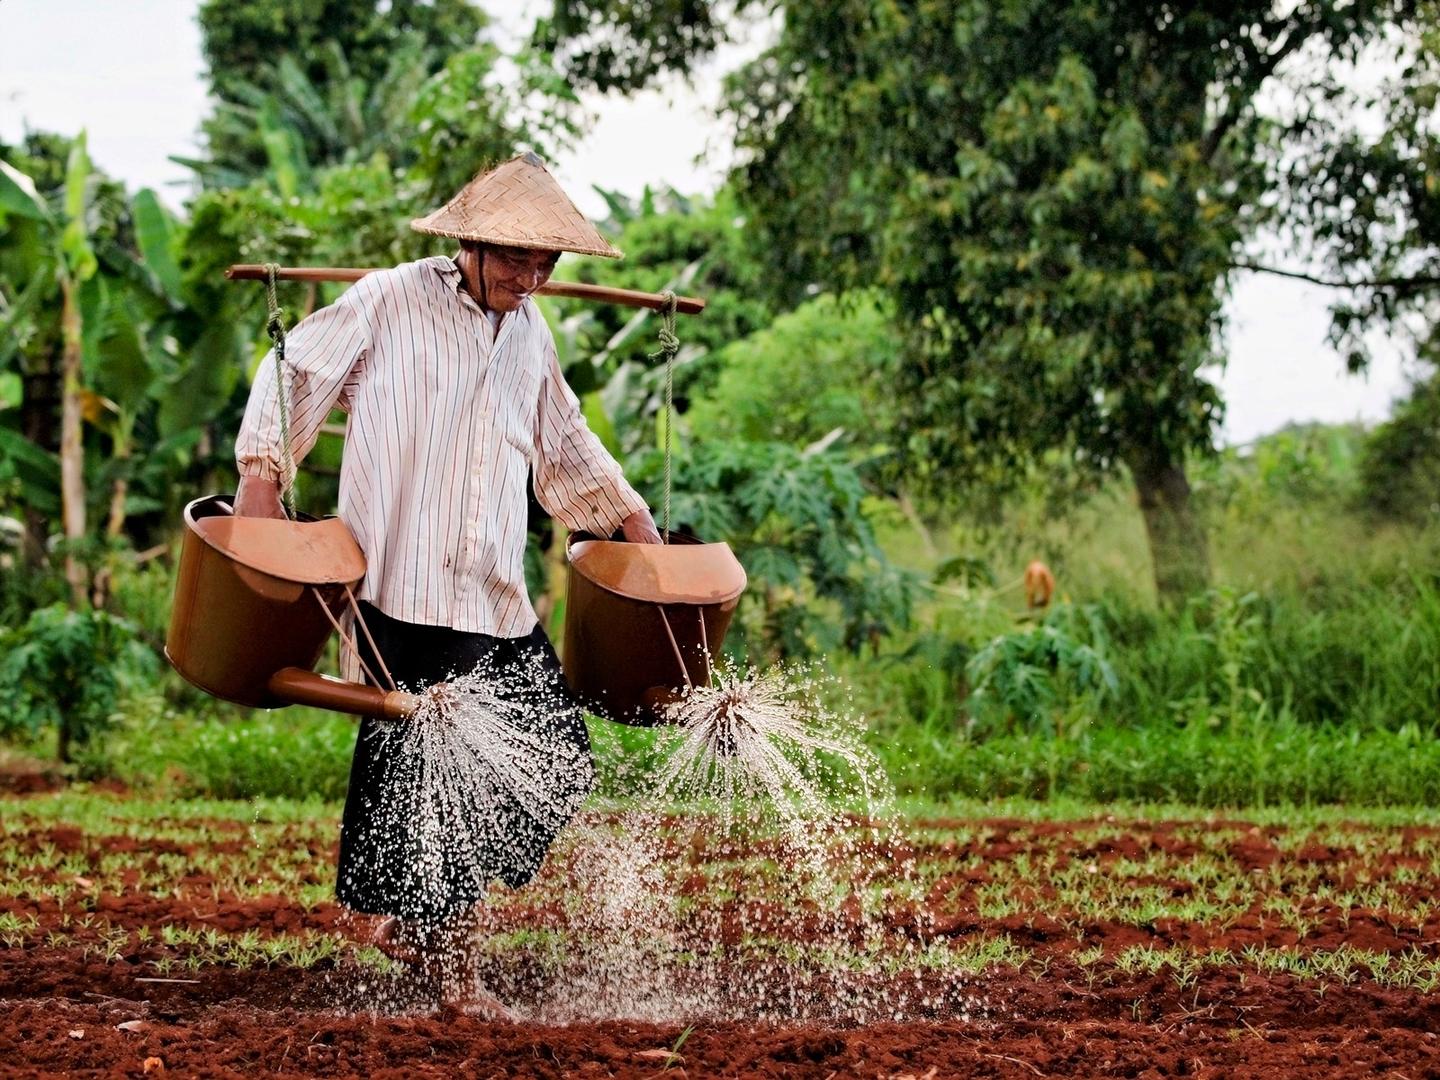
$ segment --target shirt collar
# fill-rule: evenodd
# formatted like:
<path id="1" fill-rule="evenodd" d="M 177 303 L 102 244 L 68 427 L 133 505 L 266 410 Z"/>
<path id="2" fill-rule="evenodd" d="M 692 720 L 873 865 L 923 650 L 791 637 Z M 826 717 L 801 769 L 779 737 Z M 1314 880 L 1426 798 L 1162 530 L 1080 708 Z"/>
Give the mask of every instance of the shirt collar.
<path id="1" fill-rule="evenodd" d="M 452 256 L 435 256 L 429 260 L 432 266 L 439 275 L 451 283 L 457 290 L 463 288 L 463 281 L 460 269 Z"/>
<path id="2" fill-rule="evenodd" d="M 429 260 L 439 276 L 453 288 L 461 301 L 469 304 L 482 312 L 487 310 L 479 305 L 465 288 L 461 271 L 452 256 L 435 256 Z M 519 315 L 523 313 L 527 322 L 529 321 L 529 308 L 533 301 L 533 297 L 527 297 L 518 310 L 510 314 Z"/>
<path id="3" fill-rule="evenodd" d="M 463 276 L 453 257 L 449 256 L 433 256 L 430 261 L 437 274 L 453 288 L 457 297 L 461 303 L 466 304 L 483 313 L 487 310 L 478 303 L 464 287 Z M 516 322 L 530 323 L 530 309 L 534 298 L 527 297 L 518 310 L 507 315 L 520 318 L 506 317 L 502 319 L 501 326 L 502 333 L 505 337 Z"/>
<path id="4" fill-rule="evenodd" d="M 459 302 L 482 312 L 486 310 L 465 290 L 462 272 L 452 256 L 434 256 L 429 261 L 437 273 L 453 292 Z"/>

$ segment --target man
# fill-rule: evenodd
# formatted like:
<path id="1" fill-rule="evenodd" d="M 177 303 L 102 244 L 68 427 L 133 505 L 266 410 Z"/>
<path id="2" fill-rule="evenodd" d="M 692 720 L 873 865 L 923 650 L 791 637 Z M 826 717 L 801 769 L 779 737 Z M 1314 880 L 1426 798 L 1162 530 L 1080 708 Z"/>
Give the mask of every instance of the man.
<path id="1" fill-rule="evenodd" d="M 588 427 L 560 371 L 552 336 L 530 296 L 549 278 L 561 251 L 620 257 L 568 199 L 538 157 L 525 153 L 476 178 L 443 208 L 411 224 L 419 231 L 460 241 L 458 255 L 420 260 L 366 276 L 335 303 L 300 322 L 287 337 L 288 428 L 293 459 L 302 459 L 334 406 L 349 414 L 337 509 L 368 558 L 359 594 L 364 621 L 384 666 L 395 680 L 414 691 L 481 666 L 517 674 L 521 699 L 536 726 L 585 765 L 556 780 L 554 799 L 572 813 L 594 780 L 583 720 L 526 593 L 523 568 L 529 475 L 540 504 L 569 528 L 609 536 L 618 529 L 632 542 L 661 542 L 647 506 Z M 452 838 L 437 869 L 435 854 L 417 851 L 411 823 L 395 820 L 404 799 L 374 718 L 365 718 L 357 741 L 343 821 L 337 897 L 358 911 L 389 916 L 376 941 L 392 955 L 414 957 L 459 952 L 473 935 L 473 915 L 490 879 L 518 886 L 533 876 L 560 825 L 511 814 L 440 822 Z M 260 366 L 235 448 L 241 480 L 234 508 L 239 515 L 280 517 L 284 454 L 273 356 Z M 473 972 L 463 966 L 442 981 L 448 1001 L 501 1015 L 504 1007 L 474 986 Z M 359 634 L 369 667 L 377 671 L 373 651 Z M 347 657 L 347 674 L 358 678 L 358 661 Z"/>

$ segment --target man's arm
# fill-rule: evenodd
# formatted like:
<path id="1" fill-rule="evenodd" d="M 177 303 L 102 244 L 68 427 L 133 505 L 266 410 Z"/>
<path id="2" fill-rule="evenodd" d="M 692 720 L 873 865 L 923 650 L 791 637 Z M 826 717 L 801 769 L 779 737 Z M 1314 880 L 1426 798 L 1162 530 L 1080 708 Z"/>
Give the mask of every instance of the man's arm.
<path id="1" fill-rule="evenodd" d="M 277 482 L 260 476 L 252 475 L 242 475 L 239 480 L 239 484 L 233 506 L 234 515 L 243 517 L 282 518 L 286 516 Z"/>
<path id="2" fill-rule="evenodd" d="M 585 530 L 606 538 L 620 527 L 629 542 L 654 543 L 662 542 L 646 503 L 624 479 L 621 468 L 586 424 L 577 398 L 564 381 L 553 346 L 549 347 L 542 381 L 535 436 L 535 493 L 542 506 L 572 531 Z"/>
<path id="3" fill-rule="evenodd" d="M 363 361 L 369 341 L 357 308 L 356 286 L 340 300 L 299 322 L 287 336 L 288 423 L 293 460 L 297 463 L 310 451 L 330 410 L 340 401 L 348 381 Z M 257 372 L 234 449 L 240 480 L 234 507 L 237 516 L 284 517 L 280 496 L 284 465 L 274 353 L 267 354 Z"/>

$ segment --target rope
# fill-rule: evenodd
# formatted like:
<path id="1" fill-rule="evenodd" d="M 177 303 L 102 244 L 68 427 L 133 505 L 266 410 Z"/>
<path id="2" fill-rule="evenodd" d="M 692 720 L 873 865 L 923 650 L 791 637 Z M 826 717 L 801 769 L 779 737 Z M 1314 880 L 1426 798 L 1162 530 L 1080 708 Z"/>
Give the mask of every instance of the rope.
<path id="1" fill-rule="evenodd" d="M 674 421 L 673 392 L 673 379 L 674 361 L 679 349 L 679 341 L 675 331 L 677 298 L 673 291 L 665 290 L 662 294 L 662 325 L 658 335 L 660 350 L 648 355 L 651 360 L 663 358 L 665 365 L 665 417 L 663 450 L 664 460 L 664 483 L 662 541 L 668 544 L 670 537 L 672 489 L 672 432 Z"/>
<path id="2" fill-rule="evenodd" d="M 345 590 L 355 621 L 363 632 L 381 672 L 384 676 L 390 690 L 397 690 L 398 686 L 387 666 L 381 653 L 373 638 L 367 622 L 359 608 L 357 600 L 351 587 L 347 583 Z M 356 658 L 363 664 L 363 660 L 356 649 Z M 377 685 L 381 685 L 378 680 L 374 680 L 372 675 L 372 679 Z"/>
<path id="3" fill-rule="evenodd" d="M 283 311 L 279 305 L 276 284 L 279 264 L 267 262 L 264 266 L 266 277 L 267 320 L 266 329 L 272 343 L 276 374 L 276 388 L 281 436 L 282 470 L 280 493 L 288 517 L 294 521 L 296 515 L 294 495 L 295 466 L 290 436 L 288 408 L 289 389 L 286 383 L 285 348 L 286 344 Z"/>
<path id="4" fill-rule="evenodd" d="M 364 659 L 354 638 L 344 631 L 318 587 L 311 585 L 308 590 L 316 600 L 342 642 L 343 646 L 349 649 L 354 656 L 362 670 L 373 686 L 385 688 Z M 389 686 L 393 690 L 395 686 L 392 679 Z M 379 659 L 379 655 L 376 651 L 376 658 Z M 386 671 L 387 679 L 390 674 Z M 366 631 L 368 638 L 368 627 Z"/>
<path id="5" fill-rule="evenodd" d="M 657 603 L 656 608 L 659 613 L 668 639 L 686 685 L 687 689 L 693 689 L 693 683 L 679 645 L 663 605 Z"/>

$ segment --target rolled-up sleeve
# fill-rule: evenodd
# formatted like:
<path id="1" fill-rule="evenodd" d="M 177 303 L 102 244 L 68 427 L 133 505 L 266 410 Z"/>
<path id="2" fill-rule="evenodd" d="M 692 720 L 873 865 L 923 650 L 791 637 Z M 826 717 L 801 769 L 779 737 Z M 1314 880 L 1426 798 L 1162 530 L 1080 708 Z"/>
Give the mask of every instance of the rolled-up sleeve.
<path id="1" fill-rule="evenodd" d="M 355 287 L 331 305 L 311 314 L 287 333 L 286 348 L 290 440 L 294 461 L 299 462 L 311 449 L 328 414 L 337 405 L 348 410 L 348 400 L 363 365 L 368 347 L 368 334 L 359 306 L 360 287 Z M 266 355 L 257 372 L 235 444 L 236 465 L 240 474 L 280 482 L 283 457 L 274 350 Z"/>
<path id="2" fill-rule="evenodd" d="M 625 480 L 620 466 L 587 425 L 576 396 L 564 380 L 552 342 L 547 343 L 536 421 L 535 444 L 535 494 L 543 508 L 572 531 L 586 530 L 603 537 L 611 535 L 628 515 L 648 508 L 648 504 Z"/>

